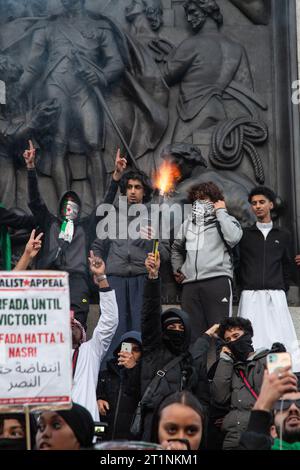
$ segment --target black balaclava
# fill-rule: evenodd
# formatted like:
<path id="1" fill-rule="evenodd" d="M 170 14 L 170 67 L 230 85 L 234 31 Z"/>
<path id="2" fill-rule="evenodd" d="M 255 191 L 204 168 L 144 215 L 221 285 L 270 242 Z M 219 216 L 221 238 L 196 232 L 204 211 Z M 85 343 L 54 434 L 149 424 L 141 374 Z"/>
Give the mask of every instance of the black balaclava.
<path id="1" fill-rule="evenodd" d="M 184 324 L 179 317 L 175 315 L 171 315 L 171 316 L 166 318 L 163 323 L 163 339 L 168 348 L 172 353 L 177 354 L 184 352 L 185 348 L 185 330 L 182 331 L 167 329 L 167 326 L 173 323 L 179 323 Z"/>
<path id="2" fill-rule="evenodd" d="M 247 359 L 250 353 L 254 351 L 253 345 L 252 342 L 252 337 L 249 333 L 245 333 L 240 337 L 236 340 L 225 344 L 231 351 L 235 359 L 239 361 L 245 362 Z"/>
<path id="3" fill-rule="evenodd" d="M 20 450 L 26 450 L 26 437 L 22 438 L 0 438 L 0 451 L 3 450 L 13 450 L 11 451 Z"/>

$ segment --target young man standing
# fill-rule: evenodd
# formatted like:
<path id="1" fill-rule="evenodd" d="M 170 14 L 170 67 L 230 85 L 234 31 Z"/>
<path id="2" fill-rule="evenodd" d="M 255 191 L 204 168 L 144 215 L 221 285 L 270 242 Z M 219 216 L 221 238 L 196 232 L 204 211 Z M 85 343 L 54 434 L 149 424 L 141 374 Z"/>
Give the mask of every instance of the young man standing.
<path id="1" fill-rule="evenodd" d="M 255 349 L 262 347 L 271 348 L 272 344 L 276 342 L 283 343 L 288 351 L 292 354 L 293 371 L 300 371 L 300 356 L 296 334 L 287 303 L 286 294 L 289 288 L 290 262 L 289 252 L 290 240 L 289 233 L 283 229 L 274 226 L 271 217 L 271 211 L 274 207 L 275 195 L 273 191 L 268 188 L 261 186 L 253 189 L 249 196 L 249 201 L 257 218 L 257 223 L 248 228 L 244 229 L 243 236 L 240 242 L 240 279 L 242 290 L 239 307 L 238 316 L 249 319 L 252 323 L 254 332 L 253 343 Z"/>
<path id="2" fill-rule="evenodd" d="M 115 233 L 107 235 L 105 230 L 106 218 L 102 219 L 102 227 L 98 223 L 97 230 L 98 237 L 94 242 L 92 246 L 94 253 L 104 259 L 108 267 L 107 273 L 110 285 L 115 290 L 119 312 L 119 324 L 106 358 L 112 358 L 115 350 L 118 346 L 122 335 L 131 330 L 140 331 L 141 327 L 141 313 L 143 301 L 144 284 L 147 271 L 144 263 L 148 252 L 153 249 L 153 241 L 145 235 L 143 239 L 131 231 L 132 224 L 137 217 L 136 207 L 139 212 L 145 210 L 144 215 L 149 216 L 152 192 L 151 181 L 144 172 L 137 170 L 130 170 L 123 174 L 119 181 L 112 180 L 108 193 L 112 194 L 119 189 L 123 199 L 116 201 L 113 212 L 117 215 L 114 223 Z M 161 257 L 166 261 L 169 253 L 167 247 L 160 244 Z"/>
<path id="3" fill-rule="evenodd" d="M 195 184 L 190 190 L 188 196 L 189 200 L 192 204 L 192 212 L 184 222 L 173 244 L 171 254 L 171 260 L 174 276 L 177 282 L 183 285 L 181 306 L 188 314 L 190 318 L 193 342 L 214 324 L 219 323 L 231 314 L 232 296 L 231 282 L 233 275 L 233 262 L 230 251 L 239 241 L 242 235 L 242 230 L 238 221 L 227 212 L 223 194 L 217 185 L 212 182 Z"/>

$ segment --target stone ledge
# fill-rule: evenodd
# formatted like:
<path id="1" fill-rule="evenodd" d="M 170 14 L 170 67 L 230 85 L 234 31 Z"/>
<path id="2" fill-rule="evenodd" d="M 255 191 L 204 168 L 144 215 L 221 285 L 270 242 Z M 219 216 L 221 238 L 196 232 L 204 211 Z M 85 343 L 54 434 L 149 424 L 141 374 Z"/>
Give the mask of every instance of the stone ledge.
<path id="1" fill-rule="evenodd" d="M 99 318 L 99 309 L 98 305 L 91 305 L 88 320 L 88 325 L 87 334 L 88 338 L 90 338 Z M 289 307 L 295 328 L 298 340 L 300 340 L 300 307 L 291 306 Z M 163 305 L 163 310 L 168 309 L 166 308 L 174 307 L 178 308 L 180 306 L 176 305 Z M 233 314 L 236 315 L 237 311 L 237 306 L 233 307 Z"/>

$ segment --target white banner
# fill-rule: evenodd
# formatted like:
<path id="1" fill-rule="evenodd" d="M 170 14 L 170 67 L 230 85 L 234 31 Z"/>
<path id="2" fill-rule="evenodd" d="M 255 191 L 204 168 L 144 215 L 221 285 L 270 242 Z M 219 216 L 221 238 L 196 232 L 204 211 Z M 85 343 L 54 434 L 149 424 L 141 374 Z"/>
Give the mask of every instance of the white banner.
<path id="1" fill-rule="evenodd" d="M 33 409 L 60 408 L 68 408 L 71 401 L 72 375 L 72 365 L 71 356 L 72 346 L 70 322 L 70 306 L 68 274 L 64 272 L 48 271 L 15 271 L 9 272 L 0 272 L 0 411 L 15 409 L 28 405 Z"/>

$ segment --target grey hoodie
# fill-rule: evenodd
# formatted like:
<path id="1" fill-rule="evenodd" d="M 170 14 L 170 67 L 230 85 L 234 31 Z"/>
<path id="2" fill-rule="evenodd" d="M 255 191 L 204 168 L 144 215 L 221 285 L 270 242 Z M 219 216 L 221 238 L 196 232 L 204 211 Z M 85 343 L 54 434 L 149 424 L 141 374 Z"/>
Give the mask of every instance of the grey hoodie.
<path id="1" fill-rule="evenodd" d="M 171 257 L 172 268 L 174 273 L 178 271 L 185 275 L 184 283 L 192 282 L 220 276 L 224 276 L 233 277 L 233 269 L 231 259 L 226 246 L 220 235 L 216 224 L 200 226 L 193 223 L 190 215 L 182 225 L 172 246 Z M 221 229 L 224 238 L 230 247 L 234 247 L 240 240 L 242 236 L 242 229 L 238 221 L 233 217 L 229 215 L 226 209 L 216 209 L 216 217 Z"/>

